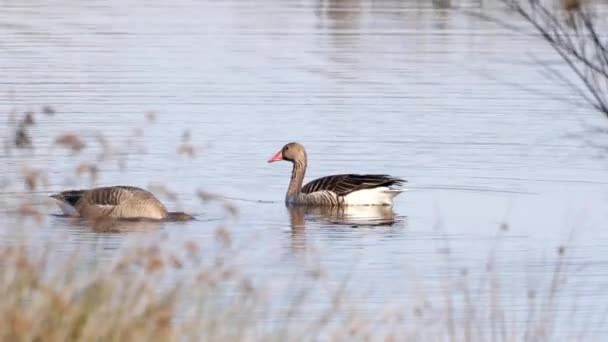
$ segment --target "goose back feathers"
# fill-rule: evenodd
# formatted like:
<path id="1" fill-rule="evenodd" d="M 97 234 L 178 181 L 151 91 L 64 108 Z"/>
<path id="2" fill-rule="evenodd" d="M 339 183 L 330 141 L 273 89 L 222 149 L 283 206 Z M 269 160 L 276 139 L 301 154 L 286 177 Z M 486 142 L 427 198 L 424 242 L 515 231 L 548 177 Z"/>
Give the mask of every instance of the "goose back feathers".
<path id="1" fill-rule="evenodd" d="M 402 184 L 404 180 L 387 175 L 377 174 L 339 174 L 322 177 L 309 182 L 301 188 L 301 192 L 308 194 L 318 191 L 328 190 L 335 193 L 339 196 L 345 196 L 353 192 L 367 189 L 371 189 L 379 187 L 388 187 Z"/>

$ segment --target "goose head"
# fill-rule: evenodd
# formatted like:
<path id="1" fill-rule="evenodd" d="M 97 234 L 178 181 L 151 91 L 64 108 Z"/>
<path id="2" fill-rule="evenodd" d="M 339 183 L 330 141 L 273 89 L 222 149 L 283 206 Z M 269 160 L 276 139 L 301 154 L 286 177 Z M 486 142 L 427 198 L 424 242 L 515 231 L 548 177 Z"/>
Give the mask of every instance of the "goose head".
<path id="1" fill-rule="evenodd" d="M 283 146 L 281 150 L 268 160 L 268 163 L 284 160 L 292 162 L 299 161 L 306 161 L 306 152 L 303 146 L 296 142 L 292 142 Z"/>

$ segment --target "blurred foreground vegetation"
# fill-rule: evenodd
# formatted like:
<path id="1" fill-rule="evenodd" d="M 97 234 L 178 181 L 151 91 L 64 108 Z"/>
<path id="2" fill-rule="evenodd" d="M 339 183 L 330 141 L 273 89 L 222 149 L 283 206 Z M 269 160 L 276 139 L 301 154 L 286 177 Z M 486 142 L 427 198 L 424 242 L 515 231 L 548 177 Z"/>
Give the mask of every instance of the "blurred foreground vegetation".
<path id="1" fill-rule="evenodd" d="M 519 341 L 594 340 L 594 331 L 603 326 L 605 319 L 578 309 L 577 303 L 564 304 L 562 295 L 576 278 L 570 271 L 568 246 L 557 246 L 547 265 L 552 265 L 551 275 L 534 286 L 511 282 L 502 274 L 493 254 L 477 269 L 447 272 L 443 269 L 427 269 L 422 271 L 439 274 L 437 284 L 413 279 L 411 288 L 403 289 L 412 299 L 408 302 L 387 303 L 386 307 L 370 313 L 351 301 L 348 280 L 336 280 L 319 268 L 306 273 L 307 281 L 292 284 L 287 298 L 269 289 L 268 284 L 254 280 L 237 264 L 229 224 L 222 222 L 217 226 L 215 241 L 192 242 L 168 246 L 156 235 L 137 235 L 108 262 L 91 262 L 79 253 L 57 253 L 62 246 L 30 244 L 37 237 L 25 235 L 22 242 L 0 241 L 0 336 L 3 341 L 175 341 L 179 340 L 214 341 L 315 341 L 319 340 L 456 341 Z M 606 42 L 594 25 L 593 12 L 585 10 L 578 2 L 570 1 L 560 13 L 530 3 L 510 2 L 516 12 L 527 17 L 579 77 L 582 83 L 571 85 L 597 110 L 607 114 L 606 88 L 608 57 Z M 0 181 L 3 208 L 0 230 L 15 231 L 42 224 L 47 214 L 39 201 L 49 189 L 49 176 L 28 152 L 36 148 L 37 138 L 32 132 L 40 117 L 51 118 L 62 113 L 50 105 L 35 112 L 14 110 L 8 114 L 2 158 L 21 172 L 7 172 Z M 74 156 L 95 144 L 100 153 L 98 160 L 83 162 L 74 157 L 71 175 L 95 187 L 106 162 L 124 169 L 130 155 L 138 153 L 131 141 L 118 146 L 102 135 L 84 136 L 75 132 L 62 132 L 51 140 L 54 146 L 65 149 Z M 229 217 L 238 215 L 238 207 L 202 190 L 196 190 L 202 206 L 218 200 Z M 177 155 L 192 159 L 200 155 L 186 130 L 175 150 Z M 125 226 L 121 222 L 84 222 L 100 234 L 120 233 Z M 176 194 L 161 184 L 150 184 L 150 190 L 172 200 Z M 154 123 L 156 114 L 149 111 L 141 125 Z M 507 227 L 505 223 L 497 232 L 496 249 Z M 441 252 L 449 265 L 451 254 L 447 248 Z M 571 331 L 569 323 L 588 321 Z M 518 312 L 513 311 L 514 302 L 524 306 Z M 573 30 L 574 38 L 563 37 Z M 134 135 L 141 135 L 143 130 L 135 130 Z M 560 335 L 565 327 L 567 336 Z"/>
<path id="2" fill-rule="evenodd" d="M 134 235 L 132 241 L 116 252 L 111 262 L 96 260 L 92 262 L 78 252 L 56 253 L 62 248 L 54 243 L 43 245 L 29 243 L 37 237 L 25 233 L 22 242 L 0 241 L 0 318 L 3 323 L 0 335 L 4 341 L 135 341 L 144 340 L 263 341 L 354 340 L 423 341 L 445 340 L 456 341 L 552 341 L 564 323 L 562 291 L 568 284 L 567 247 L 558 247 L 549 264 L 555 265 L 551 275 L 532 288 L 527 284 L 502 283 L 509 278 L 501 275 L 493 254 L 476 270 L 422 270 L 440 275 L 438 283 L 429 284 L 420 279 L 412 280 L 412 287 L 402 290 L 410 295 L 412 301 L 389 303 L 375 313 L 363 310 L 352 300 L 348 280 L 336 279 L 314 266 L 305 276 L 306 280 L 287 285 L 287 297 L 272 290 L 273 279 L 266 279 L 267 283 L 253 280 L 237 263 L 238 252 L 232 246 L 233 237 L 226 222 L 220 222 L 216 229 L 215 240 L 202 242 L 186 241 L 168 246 L 158 234 Z M 6 158 L 16 156 L 24 171 L 10 181 L 13 189 L 23 187 L 22 196 L 4 197 L 6 207 L 16 208 L 1 215 L 9 219 L 0 229 L 14 231 L 41 224 L 47 215 L 37 199 L 44 196 L 49 177 L 42 167 L 30 168 L 26 151 L 35 147 L 28 129 L 38 121 L 35 116 L 56 111 L 47 106 L 39 113 L 22 113 L 11 117 L 12 139 L 5 143 Z M 52 139 L 55 144 L 75 153 L 90 147 L 90 139 L 68 131 Z M 101 168 L 95 164 L 74 162 L 74 174 L 95 184 Z M 90 229 L 102 234 L 121 233 L 124 222 L 84 222 Z M 238 208 L 216 196 L 197 190 L 202 205 L 219 200 L 230 218 L 238 214 Z M 175 152 L 193 158 L 196 148 L 190 144 L 188 132 Z M 114 154 L 117 148 L 106 148 L 100 160 L 107 161 L 124 154 Z M 157 184 L 152 190 L 171 198 L 172 191 Z M 497 230 L 496 248 L 509 225 L 503 224 Z M 525 304 L 525 313 L 513 313 L 514 302 Z M 584 329 L 575 333 L 578 341 L 591 337 Z M 441 253 L 449 266 L 451 255 L 447 246 Z M 568 307 L 568 315 L 578 315 L 575 305 Z M 106 140 L 100 136 L 94 138 L 103 148 Z M 148 121 L 155 117 L 147 113 Z"/>

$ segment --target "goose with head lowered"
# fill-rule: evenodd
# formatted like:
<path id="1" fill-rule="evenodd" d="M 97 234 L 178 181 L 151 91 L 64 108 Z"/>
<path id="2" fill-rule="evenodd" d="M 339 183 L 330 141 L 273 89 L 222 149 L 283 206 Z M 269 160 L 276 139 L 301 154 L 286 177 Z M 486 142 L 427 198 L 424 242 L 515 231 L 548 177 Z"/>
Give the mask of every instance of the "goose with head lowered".
<path id="1" fill-rule="evenodd" d="M 322 177 L 311 181 L 302 187 L 307 167 L 307 156 L 305 147 L 295 141 L 287 144 L 268 161 L 270 163 L 284 160 L 293 163 L 291 178 L 285 198 L 287 205 L 332 206 L 373 205 L 391 206 L 395 197 L 405 190 L 399 187 L 406 181 L 400 178 L 382 174 L 339 174 Z"/>
<path id="2" fill-rule="evenodd" d="M 163 204 L 150 192 L 141 188 L 132 186 L 117 185 L 117 186 L 100 187 L 83 190 L 71 190 L 63 191 L 49 196 L 58 201 L 58 204 L 64 214 L 72 216 L 120 219 L 178 220 L 182 221 L 194 219 L 192 215 L 182 212 L 169 212 Z"/>

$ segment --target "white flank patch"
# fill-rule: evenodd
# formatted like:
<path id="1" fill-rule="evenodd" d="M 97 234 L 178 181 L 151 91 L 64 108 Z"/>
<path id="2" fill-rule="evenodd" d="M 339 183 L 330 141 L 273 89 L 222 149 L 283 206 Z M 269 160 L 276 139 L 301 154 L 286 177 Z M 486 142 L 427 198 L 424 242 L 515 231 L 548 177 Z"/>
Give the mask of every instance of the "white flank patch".
<path id="1" fill-rule="evenodd" d="M 71 216 L 79 216 L 78 212 L 77 211 L 74 207 L 70 205 L 66 202 L 60 201 L 61 200 L 56 200 L 57 203 L 64 215 Z"/>
<path id="2" fill-rule="evenodd" d="M 345 196 L 345 204 L 350 205 L 392 205 L 394 197 L 395 197 L 405 190 L 398 190 L 392 189 L 388 187 L 377 187 L 379 188 L 367 189 L 361 190 L 353 192 Z"/>

